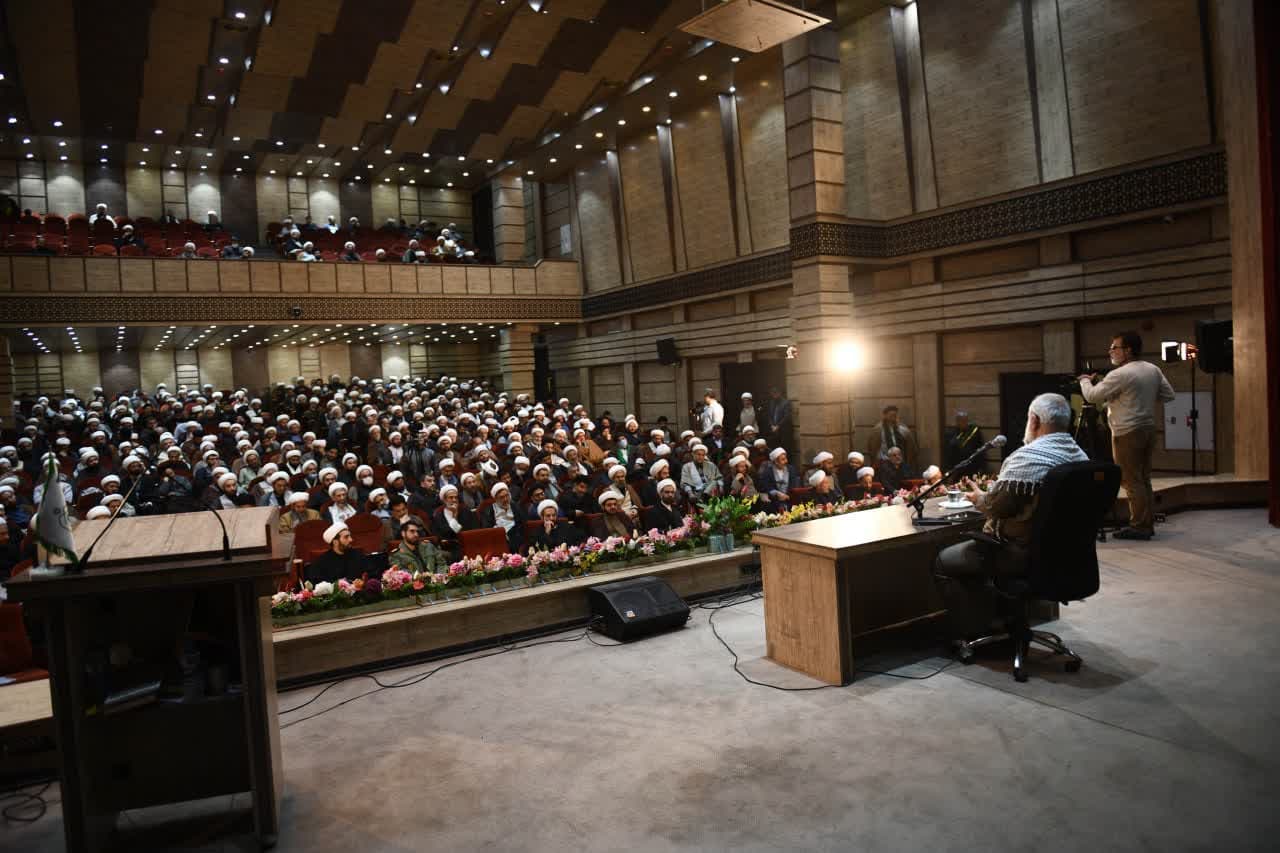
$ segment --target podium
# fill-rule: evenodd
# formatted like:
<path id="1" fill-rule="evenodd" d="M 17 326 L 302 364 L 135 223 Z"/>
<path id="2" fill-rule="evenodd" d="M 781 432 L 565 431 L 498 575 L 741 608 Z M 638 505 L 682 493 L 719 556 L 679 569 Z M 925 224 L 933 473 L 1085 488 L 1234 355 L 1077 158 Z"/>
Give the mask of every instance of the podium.
<path id="1" fill-rule="evenodd" d="M 26 574 L 11 581 L 7 592 L 43 624 L 48 648 L 53 715 L 60 756 L 65 839 L 67 850 L 133 849 L 119 824 L 119 812 L 216 797 L 249 792 L 254 833 L 264 846 L 273 845 L 278 830 L 282 777 L 269 607 L 277 576 L 285 574 L 290 547 L 276 531 L 274 508 L 241 508 L 217 513 L 226 525 L 230 559 L 225 559 L 222 527 L 206 512 L 118 519 L 96 546 L 84 573 L 39 578 Z M 83 555 L 108 521 L 83 521 L 73 530 L 76 554 Z"/>

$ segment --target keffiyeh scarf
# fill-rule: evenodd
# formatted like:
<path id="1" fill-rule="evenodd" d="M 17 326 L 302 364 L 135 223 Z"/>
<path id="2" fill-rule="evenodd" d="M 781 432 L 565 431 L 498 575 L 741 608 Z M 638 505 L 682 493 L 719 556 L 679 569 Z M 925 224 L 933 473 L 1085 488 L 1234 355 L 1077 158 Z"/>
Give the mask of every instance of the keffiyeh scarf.
<path id="1" fill-rule="evenodd" d="M 1022 495 L 1032 495 L 1036 493 L 1048 472 L 1059 465 L 1073 462 L 1088 461 L 1088 457 L 1069 433 L 1059 432 L 1045 435 L 1019 448 L 1003 462 L 997 480 L 991 487 L 992 491 L 1003 490 Z"/>

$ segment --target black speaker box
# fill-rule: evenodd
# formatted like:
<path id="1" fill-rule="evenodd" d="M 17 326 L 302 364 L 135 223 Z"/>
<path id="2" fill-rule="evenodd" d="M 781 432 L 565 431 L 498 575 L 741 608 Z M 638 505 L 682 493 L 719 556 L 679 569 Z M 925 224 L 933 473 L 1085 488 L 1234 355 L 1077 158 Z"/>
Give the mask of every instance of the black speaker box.
<path id="1" fill-rule="evenodd" d="M 675 338 L 668 337 L 656 340 L 657 357 L 660 364 L 667 365 L 671 365 L 678 364 L 680 360 L 676 348 Z"/>
<path id="2" fill-rule="evenodd" d="M 662 631 L 683 626 L 690 616 L 690 609 L 666 582 L 654 576 L 645 576 L 591 587 L 587 591 L 592 613 L 597 619 L 601 632 L 616 640 L 625 642 Z"/>
<path id="3" fill-rule="evenodd" d="M 1203 371 L 1210 373 L 1231 372 L 1233 368 L 1232 325 L 1231 320 L 1211 321 L 1200 320 L 1196 324 L 1196 333 L 1197 361 Z"/>

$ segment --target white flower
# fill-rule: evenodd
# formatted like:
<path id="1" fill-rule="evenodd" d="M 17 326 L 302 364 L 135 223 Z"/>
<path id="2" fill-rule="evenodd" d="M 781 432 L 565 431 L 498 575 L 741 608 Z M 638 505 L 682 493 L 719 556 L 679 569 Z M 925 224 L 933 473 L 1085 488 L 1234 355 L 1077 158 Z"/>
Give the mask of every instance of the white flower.
<path id="1" fill-rule="evenodd" d="M 334 591 L 334 586 L 331 582 L 323 581 L 318 583 L 314 586 L 313 593 L 317 596 L 331 595 Z"/>
<path id="2" fill-rule="evenodd" d="M 290 599 L 290 593 L 286 592 L 278 592 L 272 596 L 272 606 L 277 606 L 286 602 Z"/>

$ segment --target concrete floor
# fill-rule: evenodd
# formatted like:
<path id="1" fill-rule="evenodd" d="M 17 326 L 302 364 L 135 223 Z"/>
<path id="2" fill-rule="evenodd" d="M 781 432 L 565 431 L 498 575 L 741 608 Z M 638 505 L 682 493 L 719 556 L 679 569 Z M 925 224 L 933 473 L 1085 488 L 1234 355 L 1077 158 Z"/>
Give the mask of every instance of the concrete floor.
<path id="1" fill-rule="evenodd" d="M 1273 803 L 1280 765 L 1280 533 L 1266 526 L 1263 510 L 1219 510 L 1173 515 L 1153 542 L 1103 544 L 1103 590 L 1088 602 L 1069 607 L 1055 629 L 1086 661 L 1079 675 L 1042 666 L 1025 685 L 1012 682 L 1002 653 L 919 681 L 867 674 L 846 688 L 786 693 L 744 683 L 708 627 L 709 610 L 698 610 L 687 629 L 622 647 L 601 649 L 583 640 L 537 647 L 453 667 L 416 686 L 372 695 L 283 730 L 286 783 L 280 851 L 391 851 L 958 850 L 1275 850 L 1280 816 Z M 762 600 L 716 612 L 715 624 L 754 678 L 794 687 L 814 683 L 763 660 Z M 33 826 L 0 825 L 0 848 L 23 851 L 61 850 L 61 823 L 57 808 Z M 947 661 L 927 652 L 868 662 L 881 668 L 908 661 L 899 674 L 926 674 Z M 366 681 L 338 686 L 291 721 L 368 689 Z M 316 693 L 313 687 L 280 696 L 286 709 Z M 190 849 L 246 849 L 242 838 Z"/>

